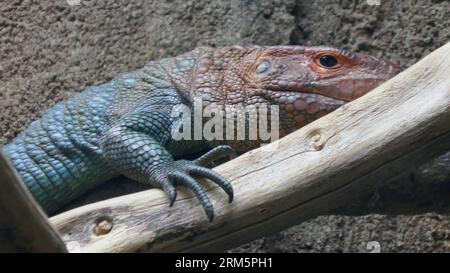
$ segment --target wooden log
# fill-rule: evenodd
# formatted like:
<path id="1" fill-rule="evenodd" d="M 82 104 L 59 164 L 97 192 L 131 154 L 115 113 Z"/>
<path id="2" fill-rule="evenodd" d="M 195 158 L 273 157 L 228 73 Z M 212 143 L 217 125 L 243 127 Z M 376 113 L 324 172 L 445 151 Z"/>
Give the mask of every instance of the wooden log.
<path id="1" fill-rule="evenodd" d="M 20 180 L 13 166 L 11 165 L 2 151 L 2 147 L 0 147 L 0 252 L 67 252 L 65 245 L 57 233 L 50 224 L 45 214 L 26 188 Z"/>
<path id="2" fill-rule="evenodd" d="M 214 206 L 216 218 L 210 224 L 196 198 L 190 193 L 182 189 L 173 207 L 169 207 L 165 194 L 158 188 L 94 203 L 74 209 L 51 218 L 52 222 L 66 242 L 78 242 L 80 252 L 113 252 L 222 251 L 293 225 L 312 217 L 329 213 L 345 204 L 351 197 L 361 193 L 429 160 L 450 146 L 450 42 L 368 94 L 348 104 L 274 143 L 249 152 L 215 169 L 231 180 L 235 190 L 235 201 L 229 205 L 224 192 L 213 185 L 208 184 L 208 193 Z"/>

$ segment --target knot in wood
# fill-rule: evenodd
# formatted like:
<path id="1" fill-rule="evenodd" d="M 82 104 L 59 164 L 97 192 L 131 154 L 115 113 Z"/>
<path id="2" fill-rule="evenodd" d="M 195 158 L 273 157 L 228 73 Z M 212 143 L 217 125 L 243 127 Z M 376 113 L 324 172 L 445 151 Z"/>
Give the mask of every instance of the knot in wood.
<path id="1" fill-rule="evenodd" d="M 97 222 L 95 227 L 94 228 L 94 233 L 98 236 L 106 234 L 110 232 L 113 226 L 113 224 L 111 220 L 110 219 L 102 218 L 95 221 Z"/>
<path id="2" fill-rule="evenodd" d="M 311 139 L 312 146 L 313 146 L 315 150 L 319 151 L 320 150 L 324 147 L 325 143 L 325 141 L 321 133 L 317 131 L 312 134 Z"/>

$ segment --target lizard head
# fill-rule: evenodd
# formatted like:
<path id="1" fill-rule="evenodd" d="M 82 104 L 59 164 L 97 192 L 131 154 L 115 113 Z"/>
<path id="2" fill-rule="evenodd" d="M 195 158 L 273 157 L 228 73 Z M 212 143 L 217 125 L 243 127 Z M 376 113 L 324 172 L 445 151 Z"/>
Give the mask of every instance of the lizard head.
<path id="1" fill-rule="evenodd" d="M 344 50 L 324 46 L 306 48 L 293 46 L 284 46 L 282 47 L 268 47 L 259 49 L 246 56 L 249 60 L 242 60 L 245 64 L 243 74 L 249 90 L 247 92 L 253 91 L 253 94 L 262 96 L 269 100 L 274 100 L 279 102 L 282 92 L 315 94 L 346 102 L 358 98 L 399 72 L 399 67 L 390 62 L 371 56 L 349 52 Z"/>
<path id="2" fill-rule="evenodd" d="M 272 105 L 279 105 L 279 136 L 283 136 L 332 111 L 346 103 L 363 95 L 400 72 L 399 67 L 388 61 L 368 55 L 360 54 L 325 46 L 310 47 L 294 46 L 269 46 L 265 47 L 255 46 L 243 47 L 237 46 L 216 49 L 210 48 L 198 48 L 191 57 L 182 56 L 176 63 L 175 81 L 178 89 L 191 96 L 201 96 L 204 107 L 213 103 L 221 105 L 265 106 Z"/>
<path id="3" fill-rule="evenodd" d="M 231 67 L 239 72 L 230 73 L 239 75 L 240 79 L 231 80 L 228 84 L 227 101 L 232 104 L 244 100 L 244 104 L 258 105 L 262 103 L 280 105 L 280 135 L 290 132 L 301 127 L 307 123 L 332 111 L 347 102 L 360 97 L 400 72 L 399 67 L 391 62 L 368 55 L 354 53 L 343 50 L 325 46 L 311 47 L 289 46 L 275 46 L 273 47 L 263 47 L 247 48 L 240 58 L 239 67 Z"/>

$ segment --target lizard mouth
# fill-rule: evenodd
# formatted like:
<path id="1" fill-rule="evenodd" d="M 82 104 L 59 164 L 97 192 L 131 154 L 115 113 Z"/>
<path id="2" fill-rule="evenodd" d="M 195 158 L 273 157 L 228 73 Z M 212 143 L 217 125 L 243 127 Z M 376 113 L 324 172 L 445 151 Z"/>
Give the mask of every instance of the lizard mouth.
<path id="1" fill-rule="evenodd" d="M 351 101 L 362 96 L 385 82 L 388 79 L 374 78 L 367 78 L 365 79 L 343 79 L 330 81 L 318 82 L 313 82 L 308 84 L 296 85 L 291 83 L 284 85 L 279 83 L 277 86 L 271 86 L 267 88 L 273 91 L 284 92 L 312 94 L 315 94 L 346 102 Z"/>
<path id="2" fill-rule="evenodd" d="M 320 85 L 315 89 L 311 90 L 312 93 L 316 93 L 325 96 L 333 98 L 344 101 L 351 101 L 360 97 L 364 95 L 370 91 L 374 89 L 386 81 L 386 79 L 346 79 L 344 80 L 339 80 L 338 84 L 328 85 Z"/>

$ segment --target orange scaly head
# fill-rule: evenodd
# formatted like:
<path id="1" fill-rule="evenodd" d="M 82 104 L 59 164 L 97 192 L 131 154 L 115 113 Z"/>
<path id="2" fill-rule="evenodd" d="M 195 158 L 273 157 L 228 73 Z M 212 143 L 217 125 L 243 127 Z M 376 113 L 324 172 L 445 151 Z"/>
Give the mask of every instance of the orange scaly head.
<path id="1" fill-rule="evenodd" d="M 310 47 L 294 46 L 251 46 L 247 47 L 233 46 L 215 49 L 211 48 L 199 48 L 175 60 L 176 68 L 171 74 L 176 76 L 177 88 L 189 97 L 200 96 L 203 100 L 205 106 L 214 103 L 221 105 L 278 105 L 280 110 L 280 136 L 283 136 L 332 111 L 347 102 L 362 96 L 382 83 L 399 73 L 399 67 L 388 61 L 374 57 L 325 46 Z M 191 64 L 188 70 L 184 69 L 187 63 Z"/>
<path id="2" fill-rule="evenodd" d="M 272 91 L 312 93 L 344 101 L 349 101 L 359 97 L 398 73 L 399 69 L 395 64 L 381 59 L 366 55 L 353 53 L 329 47 L 311 47 L 307 48 L 285 46 L 287 47 L 269 47 L 262 50 L 256 60 L 253 70 L 251 68 L 247 76 L 248 81 L 252 83 L 253 88 L 262 89 L 262 92 L 273 96 Z"/>
<path id="3" fill-rule="evenodd" d="M 326 46 L 311 47 L 291 46 L 274 46 L 270 47 L 233 47 L 221 50 L 232 56 L 223 72 L 223 92 L 226 96 L 225 101 L 230 104 L 239 103 L 257 105 L 262 103 L 269 104 L 275 104 L 280 106 L 280 132 L 281 136 L 301 127 L 307 123 L 332 111 L 347 102 L 360 97 L 400 72 L 399 67 L 388 61 L 368 55 L 354 53 Z"/>

